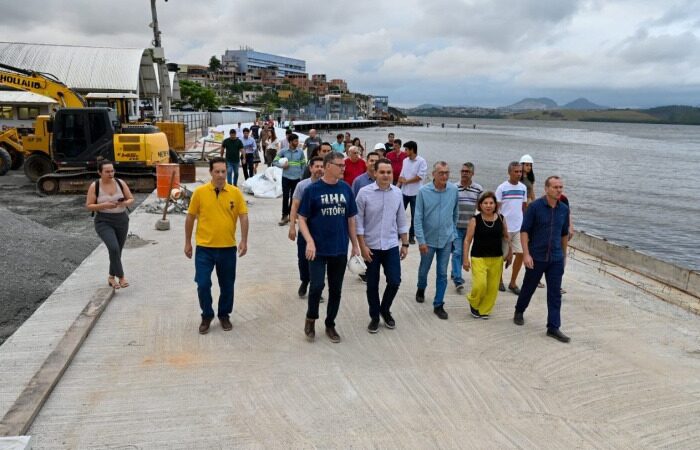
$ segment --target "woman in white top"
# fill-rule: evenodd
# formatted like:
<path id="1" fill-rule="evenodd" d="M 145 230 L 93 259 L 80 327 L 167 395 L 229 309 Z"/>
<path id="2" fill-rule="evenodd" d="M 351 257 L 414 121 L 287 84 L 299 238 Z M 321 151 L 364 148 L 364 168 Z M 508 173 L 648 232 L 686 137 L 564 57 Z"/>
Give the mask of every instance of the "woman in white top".
<path id="1" fill-rule="evenodd" d="M 274 159 L 280 149 L 280 142 L 277 137 L 275 131 L 274 127 L 270 127 L 268 135 L 267 144 L 265 154 L 266 165 L 271 166 Z"/>
<path id="2" fill-rule="evenodd" d="M 88 191 L 86 201 L 86 208 L 96 214 L 94 221 L 96 232 L 108 248 L 110 262 L 108 284 L 114 289 L 125 288 L 130 285 L 125 277 L 121 260 L 121 255 L 128 233 L 129 219 L 127 209 L 135 200 L 126 183 L 115 178 L 115 170 L 111 161 L 101 160 L 98 164 L 98 173 L 100 177 L 96 182 L 92 183 Z"/>

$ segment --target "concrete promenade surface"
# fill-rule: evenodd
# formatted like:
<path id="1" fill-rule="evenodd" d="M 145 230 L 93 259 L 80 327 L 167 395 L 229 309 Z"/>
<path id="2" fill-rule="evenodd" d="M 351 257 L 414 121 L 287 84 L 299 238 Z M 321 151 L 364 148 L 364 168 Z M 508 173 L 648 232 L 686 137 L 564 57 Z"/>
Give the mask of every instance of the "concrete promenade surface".
<path id="1" fill-rule="evenodd" d="M 337 327 L 344 341 L 334 345 L 324 335 L 322 321 L 318 321 L 316 342 L 306 342 L 303 330 L 306 302 L 297 296 L 296 246 L 287 239 L 287 227 L 277 227 L 281 200 L 251 199 L 249 254 L 238 261 L 232 332 L 224 332 L 216 319 L 208 336 L 198 335 L 199 314 L 192 261 L 183 256 L 184 216 L 170 216 L 171 231 L 154 231 L 157 216 L 137 210 L 131 217 L 131 230 L 137 237 L 123 255 L 131 287 L 117 291 L 29 430 L 35 449 L 114 448 L 369 448 L 700 448 L 700 319 L 696 315 L 649 294 L 613 275 L 596 259 L 574 250 L 565 275 L 562 330 L 573 338 L 569 345 L 545 337 L 545 290 L 536 293 L 522 328 L 512 324 L 515 295 L 501 292 L 491 320 L 472 319 L 466 300 L 450 287 L 445 301 L 450 320 L 440 321 L 431 311 L 435 271 L 431 271 L 425 305 L 414 302 L 418 257 L 417 246 L 412 246 L 403 265 L 402 284 L 393 311 L 398 327 L 370 336 L 364 284 L 347 272 Z M 27 322 L 0 349 L 0 418 L 8 410 L 33 374 L 99 288 L 106 284 L 107 253 L 101 245 Z"/>

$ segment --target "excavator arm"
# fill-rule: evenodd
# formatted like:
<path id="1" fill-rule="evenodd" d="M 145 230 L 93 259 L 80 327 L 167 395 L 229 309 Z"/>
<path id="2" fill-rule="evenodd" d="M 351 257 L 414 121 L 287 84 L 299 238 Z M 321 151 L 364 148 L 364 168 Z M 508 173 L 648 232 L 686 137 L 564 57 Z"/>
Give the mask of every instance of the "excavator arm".
<path id="1" fill-rule="evenodd" d="M 2 64 L 0 64 L 0 85 L 11 87 L 20 90 L 34 93 L 54 99 L 61 107 L 72 107 L 79 108 L 87 106 L 85 100 L 77 93 L 51 75 L 47 74 L 30 71 Z"/>

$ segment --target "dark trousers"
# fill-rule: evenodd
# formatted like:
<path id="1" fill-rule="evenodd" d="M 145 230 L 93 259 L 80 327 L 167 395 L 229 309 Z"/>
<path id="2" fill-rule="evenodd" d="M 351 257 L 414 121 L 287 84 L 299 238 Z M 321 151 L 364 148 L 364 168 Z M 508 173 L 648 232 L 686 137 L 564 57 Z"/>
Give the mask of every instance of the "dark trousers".
<path id="1" fill-rule="evenodd" d="M 306 242 L 301 232 L 297 232 L 297 248 L 298 266 L 300 281 L 308 283 L 310 281 L 309 266 L 309 260 L 307 259 L 305 254 L 306 250 Z"/>
<path id="2" fill-rule="evenodd" d="M 524 278 L 515 308 L 516 311 L 522 313 L 526 310 L 542 276 L 544 274 L 546 280 L 547 300 L 548 313 L 547 324 L 547 329 L 559 329 L 561 325 L 560 315 L 561 301 L 561 284 L 564 271 L 564 260 L 553 262 L 534 261 L 534 269 L 526 269 Z"/>
<path id="3" fill-rule="evenodd" d="M 366 276 L 367 286 L 366 290 L 369 307 L 369 314 L 371 318 L 378 319 L 381 313 L 383 315 L 390 313 L 390 308 L 397 293 L 401 282 L 400 252 L 398 246 L 387 250 L 377 250 L 371 249 L 372 255 L 372 261 L 367 264 Z M 383 267 L 386 280 L 386 286 L 380 304 L 379 292 L 380 270 Z"/>
<path id="4" fill-rule="evenodd" d="M 324 280 L 327 274 L 329 289 L 329 295 L 325 323 L 326 327 L 334 327 L 337 314 L 339 309 L 341 297 L 342 287 L 347 259 L 347 255 L 331 256 L 319 256 L 317 255 L 314 260 L 309 261 L 310 285 L 308 299 L 308 307 L 306 317 L 309 319 L 319 319 L 319 307 L 321 295 L 325 286 Z"/>
<path id="5" fill-rule="evenodd" d="M 413 239 L 415 237 L 414 226 L 414 217 L 415 213 L 416 201 L 417 196 L 409 196 L 403 195 L 403 201 L 405 210 L 410 204 L 411 217 L 410 222 L 409 239 Z"/>
<path id="6" fill-rule="evenodd" d="M 110 214 L 97 212 L 94 222 L 95 230 L 107 248 L 110 262 L 109 271 L 110 276 L 124 277 L 124 273 L 121 258 L 122 251 L 128 235 L 129 217 L 127 212 Z"/>
<path id="7" fill-rule="evenodd" d="M 282 176 L 282 191 L 283 196 L 282 203 L 282 215 L 287 217 L 290 213 L 291 207 L 292 196 L 296 187 L 300 180 L 298 179 L 293 180 Z"/>
<path id="8" fill-rule="evenodd" d="M 242 166 L 243 169 L 244 179 L 247 179 L 254 176 L 255 175 L 254 162 L 254 155 L 252 154 L 246 154 L 245 158 L 245 162 Z"/>
<path id="9" fill-rule="evenodd" d="M 236 273 L 237 247 L 216 248 L 197 246 L 195 254 L 195 278 L 202 318 L 209 319 L 214 318 L 214 312 L 212 306 L 213 301 L 211 293 L 211 274 L 215 267 L 220 291 L 217 314 L 218 318 L 228 317 L 232 312 L 234 300 L 234 286 Z"/>

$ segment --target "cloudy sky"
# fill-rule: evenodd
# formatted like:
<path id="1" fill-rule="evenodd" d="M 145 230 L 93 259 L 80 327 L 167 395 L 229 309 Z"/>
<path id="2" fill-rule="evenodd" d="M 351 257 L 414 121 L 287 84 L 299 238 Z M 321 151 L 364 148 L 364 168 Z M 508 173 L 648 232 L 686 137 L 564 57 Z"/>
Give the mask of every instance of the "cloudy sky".
<path id="1" fill-rule="evenodd" d="M 700 23 L 700 2 L 693 0 L 367 0 L 338 1 L 318 0 L 227 0 L 157 0 L 157 4 L 166 55 L 173 62 L 206 64 L 211 56 L 246 44 L 260 51 L 305 59 L 308 73 L 325 73 L 331 78 L 346 78 L 352 91 L 389 96 L 391 105 L 404 106 L 423 104 L 498 106 L 514 103 L 524 97 L 547 96 L 562 104 L 582 96 L 596 103 L 616 107 L 643 107 L 670 104 L 700 104 L 700 39 L 697 30 Z M 0 18 L 0 41 L 123 47 L 148 47 L 152 38 L 149 0 L 24 0 L 20 2 L 3 2 Z"/>

